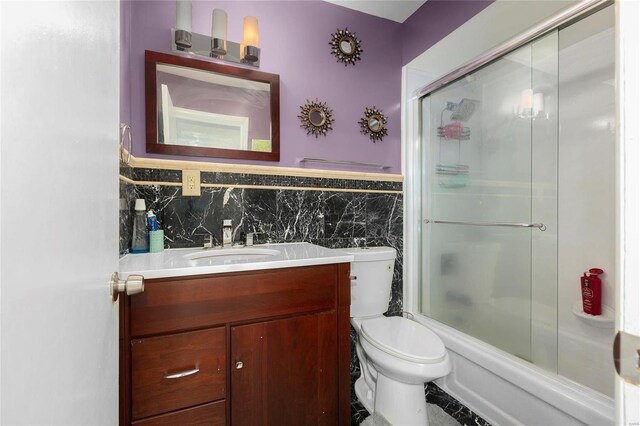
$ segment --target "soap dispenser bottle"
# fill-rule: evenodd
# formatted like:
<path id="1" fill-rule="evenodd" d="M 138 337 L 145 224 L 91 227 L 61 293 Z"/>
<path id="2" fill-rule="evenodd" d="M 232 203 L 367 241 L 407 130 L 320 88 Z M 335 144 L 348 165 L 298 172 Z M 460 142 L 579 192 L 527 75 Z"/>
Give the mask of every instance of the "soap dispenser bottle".
<path id="1" fill-rule="evenodd" d="M 591 315 L 601 315 L 602 285 L 601 280 L 598 276 L 605 272 L 599 268 L 590 268 L 588 277 L 586 271 L 581 278 L 581 284 L 583 307 L 584 312 Z"/>
<path id="2" fill-rule="evenodd" d="M 135 204 L 135 211 L 133 223 L 133 231 L 131 249 L 131 253 L 145 253 L 149 252 L 149 236 L 147 226 L 147 217 L 145 201 L 144 199 L 136 199 Z"/>

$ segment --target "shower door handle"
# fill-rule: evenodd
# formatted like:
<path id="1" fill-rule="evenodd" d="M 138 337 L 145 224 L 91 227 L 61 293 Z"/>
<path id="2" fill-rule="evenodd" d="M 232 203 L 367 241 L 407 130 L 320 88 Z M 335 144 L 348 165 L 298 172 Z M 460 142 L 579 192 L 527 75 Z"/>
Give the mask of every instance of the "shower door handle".
<path id="1" fill-rule="evenodd" d="M 467 225 L 476 226 L 505 227 L 528 228 L 537 228 L 541 231 L 546 231 L 547 227 L 542 223 L 522 223 L 500 222 L 488 222 L 466 221 L 454 221 L 436 220 L 430 221 L 425 218 L 424 223 L 447 224 Z"/>

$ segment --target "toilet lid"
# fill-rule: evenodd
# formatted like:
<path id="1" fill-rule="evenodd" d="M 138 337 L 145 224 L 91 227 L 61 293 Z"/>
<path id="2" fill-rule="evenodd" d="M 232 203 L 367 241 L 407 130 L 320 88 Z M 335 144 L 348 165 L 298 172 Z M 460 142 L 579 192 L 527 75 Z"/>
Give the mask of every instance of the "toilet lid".
<path id="1" fill-rule="evenodd" d="M 424 363 L 434 363 L 442 361 L 446 354 L 446 350 L 440 338 L 433 332 L 417 322 L 401 317 L 378 317 L 361 322 L 361 336 L 377 348 L 393 355 L 413 362 Z"/>

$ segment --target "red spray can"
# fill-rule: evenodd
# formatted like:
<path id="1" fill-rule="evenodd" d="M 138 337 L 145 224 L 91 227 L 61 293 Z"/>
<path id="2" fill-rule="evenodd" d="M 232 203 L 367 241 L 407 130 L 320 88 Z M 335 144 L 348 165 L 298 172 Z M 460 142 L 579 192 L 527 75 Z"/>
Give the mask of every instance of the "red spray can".
<path id="1" fill-rule="evenodd" d="M 599 275 L 604 273 L 603 269 L 595 268 L 589 269 L 589 275 L 588 277 L 586 271 L 581 278 L 581 287 L 583 306 L 583 311 L 588 314 L 595 315 L 601 315 L 602 285 Z"/>

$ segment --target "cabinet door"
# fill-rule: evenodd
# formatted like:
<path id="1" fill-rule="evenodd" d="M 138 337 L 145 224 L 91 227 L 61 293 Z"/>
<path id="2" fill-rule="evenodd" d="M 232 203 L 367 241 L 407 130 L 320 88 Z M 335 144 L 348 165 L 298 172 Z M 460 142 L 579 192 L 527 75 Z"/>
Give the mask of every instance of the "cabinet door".
<path id="1" fill-rule="evenodd" d="M 335 311 L 233 327 L 231 333 L 231 422 L 233 426 L 256 425 L 338 425 L 337 319 Z"/>

